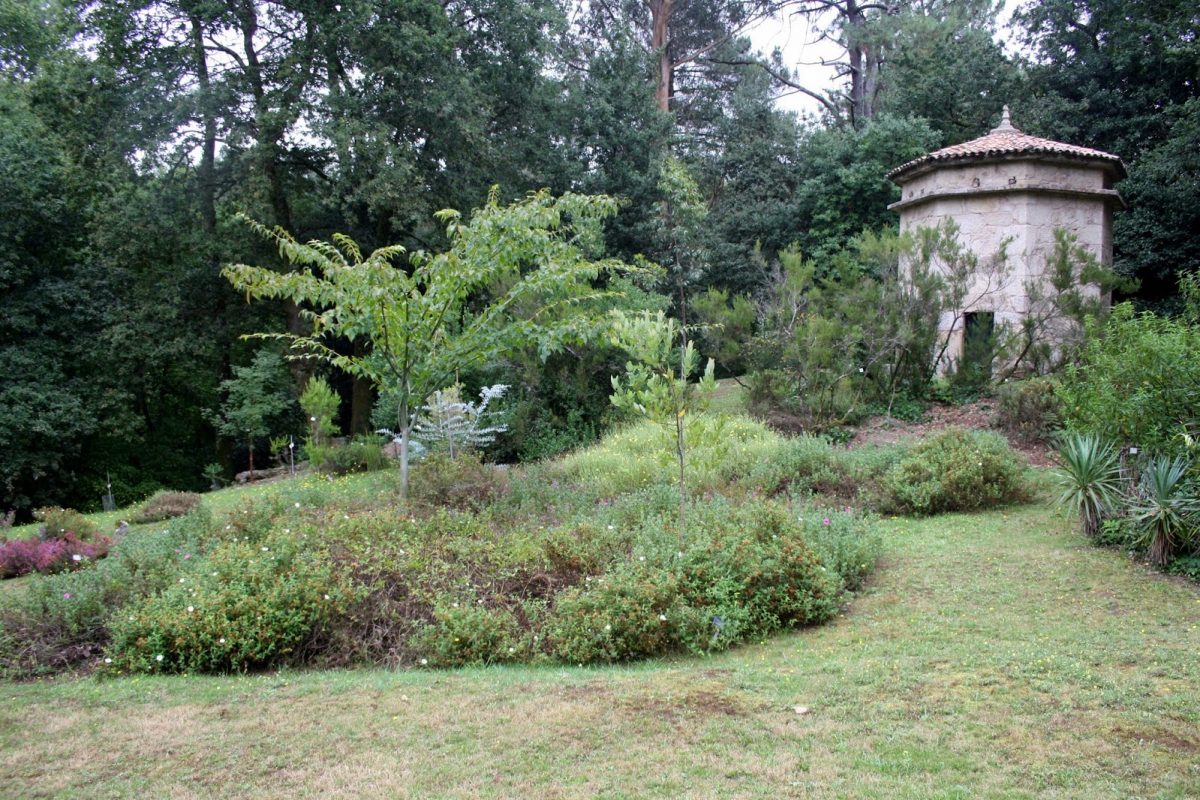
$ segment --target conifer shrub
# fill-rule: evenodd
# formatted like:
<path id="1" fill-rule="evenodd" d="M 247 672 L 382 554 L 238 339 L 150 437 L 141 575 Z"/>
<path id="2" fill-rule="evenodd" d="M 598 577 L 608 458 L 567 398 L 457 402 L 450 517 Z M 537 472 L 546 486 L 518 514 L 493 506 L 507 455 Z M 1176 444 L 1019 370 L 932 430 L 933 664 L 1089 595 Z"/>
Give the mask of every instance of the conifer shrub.
<path id="1" fill-rule="evenodd" d="M 131 521 L 141 524 L 157 522 L 180 517 L 195 509 L 202 502 L 199 494 L 191 492 L 173 491 L 159 491 L 146 500 L 132 516 Z"/>
<path id="2" fill-rule="evenodd" d="M 1026 496 L 1027 490 L 1023 476 L 1024 464 L 1003 438 L 996 434 L 952 427 L 935 434 L 914 445 L 883 477 L 881 488 L 881 503 L 885 511 L 923 515 L 947 512 L 980 510 L 1018 501 Z"/>
<path id="3" fill-rule="evenodd" d="M 1011 381 L 1001 384 L 997 391 L 997 422 L 1003 430 L 1029 441 L 1048 441 L 1060 425 L 1062 405 L 1056 394 L 1056 384 L 1051 378 L 1035 377 L 1019 381 Z"/>

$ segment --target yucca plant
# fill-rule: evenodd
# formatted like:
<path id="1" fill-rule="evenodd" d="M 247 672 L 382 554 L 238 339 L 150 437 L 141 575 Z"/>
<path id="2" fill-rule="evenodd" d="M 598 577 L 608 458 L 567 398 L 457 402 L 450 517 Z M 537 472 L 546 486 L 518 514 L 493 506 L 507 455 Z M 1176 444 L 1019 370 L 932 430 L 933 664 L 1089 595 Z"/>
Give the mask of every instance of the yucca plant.
<path id="1" fill-rule="evenodd" d="M 1093 539 L 1098 532 L 1104 515 L 1120 496 L 1120 469 L 1116 451 L 1113 445 L 1094 434 L 1068 434 L 1061 441 L 1058 453 L 1058 468 L 1054 473 L 1063 491 L 1058 501 L 1071 514 L 1078 515 L 1082 533 Z"/>
<path id="2" fill-rule="evenodd" d="M 1200 505 L 1188 478 L 1189 462 L 1186 458 L 1161 456 L 1153 459 L 1147 464 L 1141 476 L 1139 498 L 1133 510 L 1134 518 L 1141 534 L 1140 544 L 1147 547 L 1151 562 L 1161 568 L 1166 567 L 1180 542 L 1194 532 Z"/>

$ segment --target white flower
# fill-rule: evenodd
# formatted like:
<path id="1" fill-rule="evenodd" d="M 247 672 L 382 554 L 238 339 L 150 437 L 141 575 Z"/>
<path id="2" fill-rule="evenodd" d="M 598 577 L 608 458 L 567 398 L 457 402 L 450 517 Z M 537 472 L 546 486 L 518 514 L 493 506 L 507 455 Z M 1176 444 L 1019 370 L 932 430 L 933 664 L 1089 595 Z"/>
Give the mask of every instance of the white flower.
<path id="1" fill-rule="evenodd" d="M 301 506 L 302 505 L 298 502 L 295 502 L 294 504 L 295 508 L 300 508 Z"/>
<path id="2" fill-rule="evenodd" d="M 263 552 L 267 552 L 269 548 L 265 546 L 264 545 L 261 549 Z"/>
<path id="3" fill-rule="evenodd" d="M 186 608 L 189 613 L 193 613 L 194 611 L 194 606 L 190 605 Z"/>
<path id="4" fill-rule="evenodd" d="M 162 662 L 164 658 L 165 657 L 161 654 L 157 654 L 159 655 L 156 655 L 156 661 L 158 662 Z"/>
<path id="5" fill-rule="evenodd" d="M 71 559 L 75 562 L 79 562 L 83 559 L 82 555 L 78 554 L 73 554 Z"/>
<path id="6" fill-rule="evenodd" d="M 639 561 L 643 562 L 646 560 L 645 556 L 640 556 L 639 559 Z"/>
<path id="7" fill-rule="evenodd" d="M 614 530 L 614 526 L 612 525 L 608 525 L 607 528 L 609 530 Z"/>
<path id="8" fill-rule="evenodd" d="M 105 665 L 106 664 L 110 664 L 112 663 L 112 659 L 110 657 L 106 657 L 104 660 Z"/>
<path id="9" fill-rule="evenodd" d="M 659 616 L 659 620 L 663 622 L 667 621 L 667 618 L 665 614 L 660 614 Z"/>
<path id="10" fill-rule="evenodd" d="M 509 646 L 508 651 L 510 654 L 515 653 L 515 649 L 514 647 L 510 647 Z"/>
<path id="11" fill-rule="evenodd" d="M 604 627 L 604 631 L 609 632 L 607 631 L 611 631 L 611 624 L 606 624 Z"/>
<path id="12" fill-rule="evenodd" d="M 420 664 L 422 665 L 426 665 L 428 664 L 428 660 L 427 658 L 424 658 L 420 659 Z"/>
<path id="13" fill-rule="evenodd" d="M 226 641 L 224 637 L 222 637 L 219 639 L 219 643 L 224 644 L 225 642 Z"/>
<path id="14" fill-rule="evenodd" d="M 185 578 L 180 577 L 182 578 L 179 579 L 179 583 L 185 583 Z"/>
<path id="15" fill-rule="evenodd" d="M 324 598 L 327 601 L 331 599 L 330 595 L 325 593 Z"/>

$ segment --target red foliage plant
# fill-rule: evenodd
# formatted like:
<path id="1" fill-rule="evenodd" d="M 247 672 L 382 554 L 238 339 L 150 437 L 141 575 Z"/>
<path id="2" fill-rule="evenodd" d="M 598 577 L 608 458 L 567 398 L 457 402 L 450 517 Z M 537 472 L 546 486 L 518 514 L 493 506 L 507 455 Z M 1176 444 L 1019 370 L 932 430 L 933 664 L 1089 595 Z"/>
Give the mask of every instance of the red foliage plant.
<path id="1" fill-rule="evenodd" d="M 84 542 L 73 534 L 69 533 L 62 537 L 42 541 L 36 536 L 28 539 L 11 541 L 0 544 L 0 578 L 18 577 L 33 572 L 48 574 L 76 569 L 96 559 L 103 558 L 108 552 L 112 540 L 100 535 L 90 542 Z"/>

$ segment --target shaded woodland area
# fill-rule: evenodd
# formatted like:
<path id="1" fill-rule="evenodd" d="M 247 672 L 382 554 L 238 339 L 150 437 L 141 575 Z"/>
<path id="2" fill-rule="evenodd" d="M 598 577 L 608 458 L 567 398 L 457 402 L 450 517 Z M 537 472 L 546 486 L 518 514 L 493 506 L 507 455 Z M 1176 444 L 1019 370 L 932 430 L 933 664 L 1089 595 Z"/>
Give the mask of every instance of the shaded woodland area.
<path id="1" fill-rule="evenodd" d="M 218 436 L 211 415 L 233 370 L 251 363 L 259 344 L 239 337 L 266 329 L 299 331 L 306 322 L 294 304 L 246 303 L 219 273 L 228 262 L 285 264 L 237 218 L 239 212 L 305 240 L 347 233 L 367 250 L 390 244 L 435 251 L 446 244 L 434 211 L 481 207 L 494 185 L 506 201 L 538 189 L 614 195 L 625 203 L 593 249 L 628 261 L 641 254 L 666 268 L 654 299 L 685 320 L 692 300 L 710 287 L 753 295 L 766 284 L 779 254 L 794 244 L 827 276 L 854 269 L 851 244 L 861 233 L 895 227 L 887 170 L 933 148 L 973 138 L 993 126 L 1006 102 L 1024 131 L 1120 154 L 1130 171 L 1119 188 L 1130 208 L 1115 218 L 1115 268 L 1141 282 L 1132 299 L 1166 315 L 1178 308 L 1178 275 L 1200 268 L 1200 12 L 1185 0 L 1051 0 L 1028 4 L 1013 18 L 1020 55 L 997 43 L 995 3 L 940 0 L 733 2 L 726 0 L 608 0 L 581 7 L 545 0 L 184 0 L 86 3 L 4 0 L 0 19 L 0 511 L 49 505 L 96 506 L 110 475 L 118 503 L 128 503 L 161 487 L 202 488 L 207 463 L 238 470 L 248 461 L 245 446 Z M 535 351 L 460 377 L 472 386 L 501 381 L 514 386 L 503 459 L 533 458 L 596 436 L 621 354 L 597 346 L 540 359 Z M 833 91 L 813 91 L 796 65 L 752 49 L 746 27 L 767 14 L 801 14 L 843 46 L 842 81 Z M 371 430 L 371 387 L 331 374 L 343 398 L 341 428 L 346 433 Z M 803 120 L 775 108 L 777 94 L 814 93 L 822 114 Z M 305 423 L 294 406 L 273 422 L 275 432 L 301 431 Z M 293 364 L 292 383 L 304 381 L 306 366 Z"/>

